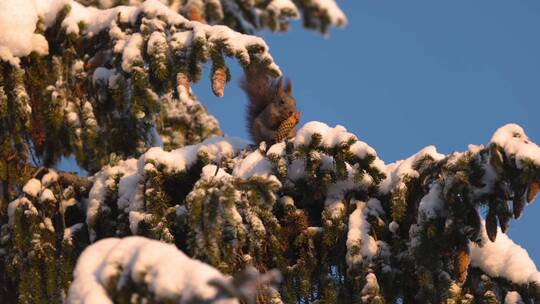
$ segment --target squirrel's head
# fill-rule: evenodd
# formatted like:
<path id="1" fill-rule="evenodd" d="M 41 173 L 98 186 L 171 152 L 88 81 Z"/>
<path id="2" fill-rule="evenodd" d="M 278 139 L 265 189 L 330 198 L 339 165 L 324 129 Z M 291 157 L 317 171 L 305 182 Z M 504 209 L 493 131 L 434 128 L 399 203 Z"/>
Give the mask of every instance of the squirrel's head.
<path id="1" fill-rule="evenodd" d="M 283 86 L 282 79 L 280 78 L 277 83 L 276 97 L 274 101 L 276 105 L 280 112 L 280 116 L 284 119 L 288 118 L 296 112 L 296 102 L 292 94 L 292 84 L 290 79 L 286 79 L 285 89 Z"/>

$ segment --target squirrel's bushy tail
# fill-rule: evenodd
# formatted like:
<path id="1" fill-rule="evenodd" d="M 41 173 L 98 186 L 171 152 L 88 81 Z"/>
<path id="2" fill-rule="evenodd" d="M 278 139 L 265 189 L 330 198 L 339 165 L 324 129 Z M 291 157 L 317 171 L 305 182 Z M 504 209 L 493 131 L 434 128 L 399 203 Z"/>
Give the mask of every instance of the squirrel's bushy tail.
<path id="1" fill-rule="evenodd" d="M 253 125 L 256 118 L 265 108 L 265 107 L 275 99 L 277 83 L 274 77 L 271 76 L 266 73 L 266 69 L 260 64 L 252 64 L 245 69 L 245 74 L 240 80 L 240 87 L 246 94 L 248 98 L 248 102 L 246 116 L 247 129 L 252 139 L 257 141 L 257 135 L 253 133 L 254 130 Z"/>

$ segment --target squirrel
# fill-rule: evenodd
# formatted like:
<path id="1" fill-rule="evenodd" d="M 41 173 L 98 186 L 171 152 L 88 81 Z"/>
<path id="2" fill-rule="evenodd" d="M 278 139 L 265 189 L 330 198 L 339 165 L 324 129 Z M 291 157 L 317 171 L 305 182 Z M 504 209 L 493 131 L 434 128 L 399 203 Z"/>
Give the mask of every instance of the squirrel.
<path id="1" fill-rule="evenodd" d="M 296 111 L 296 101 L 292 94 L 292 84 L 289 78 L 286 82 L 284 89 L 282 77 L 276 79 L 266 74 L 261 66 L 255 64 L 246 68 L 244 76 L 240 81 L 240 86 L 247 96 L 248 100 L 246 119 L 248 132 L 252 140 L 257 144 L 264 142 L 270 145 L 288 138 L 294 137 L 296 132 L 295 127 L 298 122 L 300 113 Z M 282 134 L 285 128 L 287 134 Z"/>

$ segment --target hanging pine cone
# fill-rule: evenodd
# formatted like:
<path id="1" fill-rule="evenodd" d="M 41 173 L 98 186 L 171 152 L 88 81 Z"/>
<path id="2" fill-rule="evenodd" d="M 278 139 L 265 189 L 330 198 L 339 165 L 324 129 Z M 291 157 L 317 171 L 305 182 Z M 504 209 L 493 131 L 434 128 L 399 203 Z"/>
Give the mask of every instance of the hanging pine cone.
<path id="1" fill-rule="evenodd" d="M 294 129 L 299 122 L 300 120 L 300 112 L 297 112 L 282 122 L 277 130 L 274 138 L 276 142 L 280 142 L 286 139 L 289 135 L 291 130 Z"/>
<path id="2" fill-rule="evenodd" d="M 186 73 L 179 72 L 176 77 L 178 87 L 184 87 L 186 91 L 186 93 L 189 93 L 190 89 L 190 82 L 188 77 Z"/>
<path id="3" fill-rule="evenodd" d="M 206 20 L 204 19 L 203 12 L 203 8 L 202 10 L 201 4 L 191 2 L 185 10 L 186 17 L 190 20 L 193 21 L 197 21 L 202 23 L 206 23 Z"/>
<path id="4" fill-rule="evenodd" d="M 456 264 L 457 276 L 459 281 L 462 285 L 465 281 L 467 277 L 467 272 L 470 260 L 469 257 L 469 250 L 468 246 L 462 246 L 462 247 L 458 249 L 456 260 Z"/>
<path id="5" fill-rule="evenodd" d="M 222 97 L 224 93 L 224 88 L 228 77 L 227 76 L 227 71 L 223 68 L 216 68 L 212 76 L 212 89 L 214 94 L 219 97 Z"/>
<path id="6" fill-rule="evenodd" d="M 525 198 L 523 194 L 523 192 L 519 193 L 514 192 L 513 203 L 513 210 L 514 218 L 516 219 L 520 217 L 525 206 Z"/>
<path id="7" fill-rule="evenodd" d="M 527 202 L 529 203 L 533 201 L 538 193 L 540 189 L 540 186 L 538 181 L 534 179 L 533 179 L 529 185 L 527 193 Z"/>
<path id="8" fill-rule="evenodd" d="M 486 223 L 485 221 L 487 235 L 491 242 L 495 242 L 497 235 L 497 218 L 496 213 L 493 206 L 490 206 L 486 219 Z"/>

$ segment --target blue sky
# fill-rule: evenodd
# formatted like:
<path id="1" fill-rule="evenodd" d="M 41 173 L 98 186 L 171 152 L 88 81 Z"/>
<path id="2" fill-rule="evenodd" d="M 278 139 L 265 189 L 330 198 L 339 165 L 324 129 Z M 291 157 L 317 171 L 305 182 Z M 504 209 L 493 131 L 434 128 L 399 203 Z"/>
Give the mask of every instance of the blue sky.
<path id="1" fill-rule="evenodd" d="M 428 145 L 435 145 L 441 153 L 466 150 L 468 144 L 487 144 L 496 128 L 511 122 L 520 124 L 533 141 L 540 143 L 540 36 L 540 1 L 483 1 L 415 1 L 337 0 L 349 18 L 349 25 L 342 30 L 333 30 L 327 38 L 300 28 L 298 22 L 286 34 L 261 33 L 268 44 L 276 62 L 293 81 L 293 89 L 302 113 L 302 123 L 316 119 L 332 125 L 341 124 L 376 149 L 379 155 L 386 163 L 405 158 Z M 233 80 L 226 90 L 222 100 L 212 96 L 207 79 L 195 87 L 196 93 L 220 122 L 222 128 L 228 135 L 246 137 L 244 125 L 245 97 L 237 88 L 237 79 L 241 72 L 233 61 Z M 528 206 L 520 221 L 512 221 L 509 233 L 515 242 L 526 248 L 540 267 L 540 243 L 537 233 L 540 227 L 540 199 Z"/>

